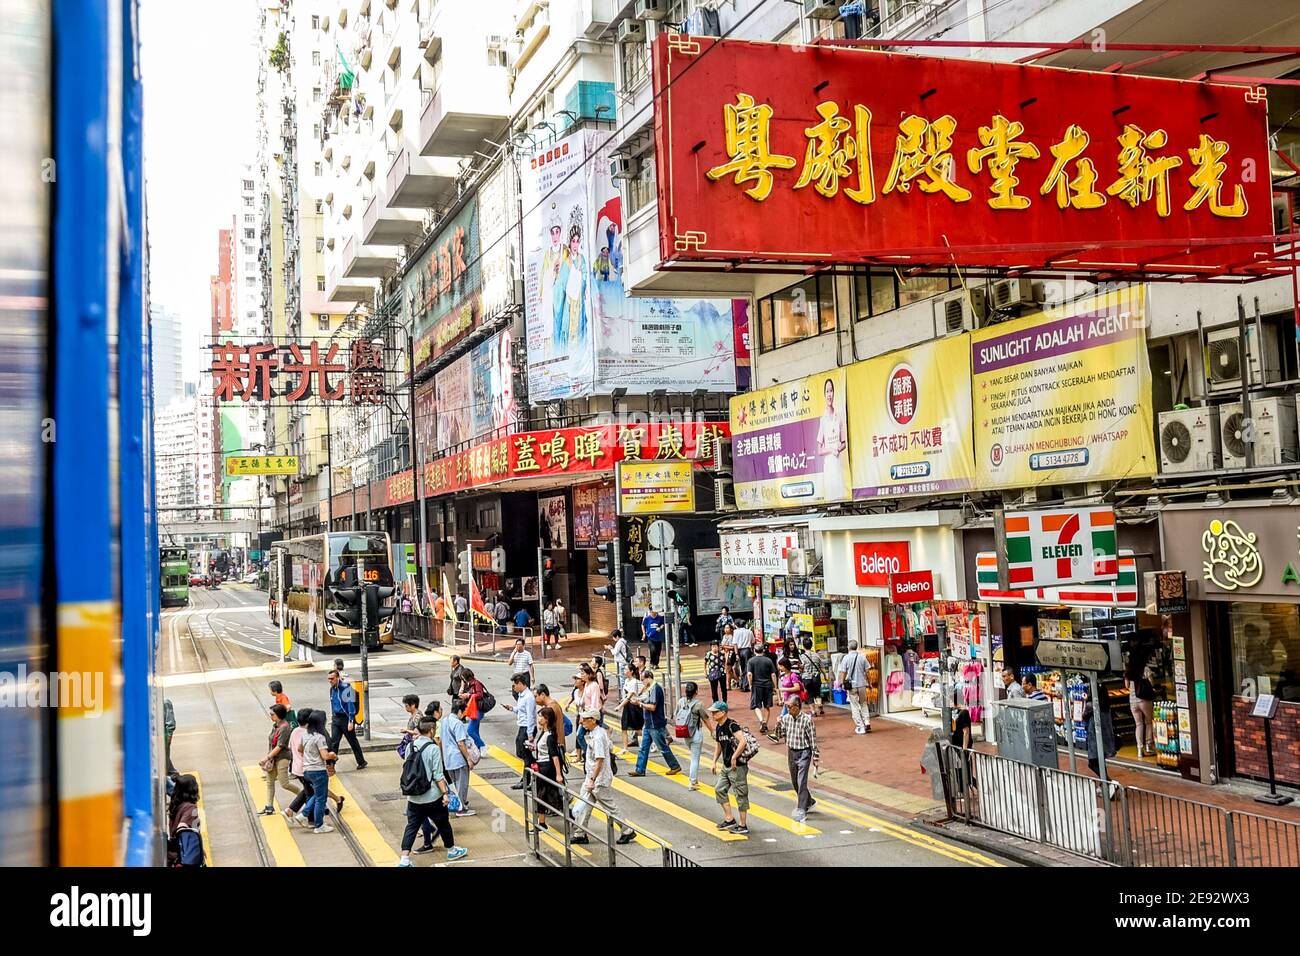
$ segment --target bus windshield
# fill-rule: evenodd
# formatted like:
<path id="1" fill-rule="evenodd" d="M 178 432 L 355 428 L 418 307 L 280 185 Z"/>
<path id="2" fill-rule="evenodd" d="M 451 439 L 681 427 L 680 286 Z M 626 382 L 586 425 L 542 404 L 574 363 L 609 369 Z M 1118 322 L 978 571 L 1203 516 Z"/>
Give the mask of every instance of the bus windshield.
<path id="1" fill-rule="evenodd" d="M 388 541 L 387 536 L 382 534 L 369 534 L 363 533 L 333 534 L 329 536 L 329 548 L 330 552 L 329 573 L 333 579 L 340 575 L 349 583 L 355 583 L 355 569 L 359 564 L 365 563 L 367 583 L 375 583 L 385 586 L 392 586 L 392 574 L 389 566 Z"/>

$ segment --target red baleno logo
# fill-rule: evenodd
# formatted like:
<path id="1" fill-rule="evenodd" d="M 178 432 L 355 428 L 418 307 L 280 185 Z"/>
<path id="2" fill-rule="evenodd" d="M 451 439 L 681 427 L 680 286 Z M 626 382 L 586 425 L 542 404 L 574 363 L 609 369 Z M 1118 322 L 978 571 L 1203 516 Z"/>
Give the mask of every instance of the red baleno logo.
<path id="1" fill-rule="evenodd" d="M 910 549 L 908 541 L 889 541 L 885 542 L 864 542 L 854 543 L 853 547 L 855 580 L 859 585 L 871 587 L 888 587 L 891 575 L 910 570 Z"/>

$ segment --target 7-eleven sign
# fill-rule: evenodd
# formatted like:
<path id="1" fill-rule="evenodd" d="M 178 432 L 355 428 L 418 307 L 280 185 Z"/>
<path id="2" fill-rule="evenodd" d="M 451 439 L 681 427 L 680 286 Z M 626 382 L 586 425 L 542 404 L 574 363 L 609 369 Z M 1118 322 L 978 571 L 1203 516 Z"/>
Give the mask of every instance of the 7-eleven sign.
<path id="1" fill-rule="evenodd" d="M 1108 507 L 1008 513 L 1005 518 L 1006 550 L 1009 586 L 1014 589 L 1048 587 L 1072 583 L 1115 581 L 1119 572 L 1114 510 Z"/>

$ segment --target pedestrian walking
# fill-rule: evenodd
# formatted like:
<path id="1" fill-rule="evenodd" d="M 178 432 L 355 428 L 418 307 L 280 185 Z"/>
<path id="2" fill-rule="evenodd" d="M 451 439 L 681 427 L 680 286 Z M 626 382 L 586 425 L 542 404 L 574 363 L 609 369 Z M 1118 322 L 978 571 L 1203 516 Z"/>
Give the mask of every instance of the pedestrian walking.
<path id="1" fill-rule="evenodd" d="M 567 610 L 561 598 L 557 597 L 554 602 L 553 608 L 556 620 L 557 632 L 556 647 L 560 647 L 560 642 L 567 637 L 567 625 L 568 621 Z"/>
<path id="2" fill-rule="evenodd" d="M 537 709 L 535 696 L 530 687 L 529 675 L 525 673 L 515 673 L 512 678 L 512 686 L 515 696 L 515 701 L 504 705 L 515 713 L 517 729 L 515 743 L 515 753 L 526 769 L 529 765 L 532 755 L 529 745 L 536 735 L 537 719 Z M 522 790 L 527 784 L 527 774 L 525 770 L 517 783 L 511 789 Z"/>
<path id="3" fill-rule="evenodd" d="M 189 773 L 176 776 L 168 807 L 167 846 L 167 866 L 175 868 L 205 867 L 206 863 L 201 833 L 201 825 L 197 806 L 200 798 L 200 791 L 197 778 Z"/>
<path id="4" fill-rule="evenodd" d="M 1134 647 L 1129 654 L 1125 677 L 1130 697 L 1130 709 L 1135 725 L 1135 738 L 1137 753 L 1140 758 L 1155 754 L 1154 737 L 1154 702 L 1156 695 L 1148 670 L 1150 651 L 1144 643 Z M 1024 681 L 1027 686 L 1033 678 L 1033 675 L 1026 675 Z"/>
<path id="5" fill-rule="evenodd" d="M 750 706 L 760 723 L 760 733 L 767 735 L 770 731 L 768 722 L 773 704 L 776 678 L 776 667 L 768 656 L 760 652 L 751 656 L 746 667 L 746 674 L 751 690 Z"/>
<path id="6" fill-rule="evenodd" d="M 475 676 L 472 670 L 464 668 L 462 672 L 462 691 L 459 697 L 466 702 L 467 734 L 481 752 L 486 751 L 486 745 L 483 741 L 479 732 L 481 721 L 487 710 L 486 705 L 488 693 L 484 685 Z"/>
<path id="7" fill-rule="evenodd" d="M 653 745 L 657 744 L 668 767 L 667 775 L 681 774 L 681 767 L 670 746 L 666 733 L 667 723 L 666 696 L 662 687 L 657 683 L 652 669 L 647 669 L 642 676 L 643 685 L 636 702 L 644 714 L 645 722 L 635 770 L 628 774 L 634 777 L 645 777 L 650 751 Z"/>
<path id="8" fill-rule="evenodd" d="M 503 634 L 507 633 L 510 623 L 510 610 L 509 605 L 504 598 L 499 592 L 496 601 L 493 606 L 492 613 L 496 626 L 496 633 Z"/>
<path id="9" fill-rule="evenodd" d="M 723 605 L 721 612 L 715 622 L 715 633 L 719 642 L 721 641 L 727 627 L 734 627 L 735 621 L 731 614 L 729 606 Z"/>
<path id="10" fill-rule="evenodd" d="M 624 670 L 620 703 L 620 723 L 623 739 L 623 746 L 625 750 L 638 745 L 638 736 L 644 725 L 644 712 L 633 703 L 638 698 L 641 688 L 641 681 L 636 663 L 628 663 Z"/>
<path id="11" fill-rule="evenodd" d="M 418 725 L 418 736 L 404 764 L 401 779 L 401 790 L 407 797 L 407 822 L 401 844 L 401 857 L 398 866 L 411 867 L 410 856 L 416 836 L 424 824 L 430 825 L 442 839 L 449 862 L 461 859 L 468 854 L 467 849 L 456 845 L 452 828 L 448 815 L 448 786 L 444 770 L 442 750 L 433 739 L 437 723 L 425 717 Z"/>
<path id="12" fill-rule="evenodd" d="M 469 804 L 470 771 L 475 760 L 464 716 L 467 705 L 465 700 L 457 699 L 452 701 L 448 715 L 443 719 L 440 732 L 442 742 L 444 767 L 457 794 L 460 807 L 454 814 L 458 817 L 474 816 L 476 812 Z"/>
<path id="13" fill-rule="evenodd" d="M 870 732 L 871 726 L 867 698 L 867 666 L 865 656 L 860 653 L 857 641 L 849 641 L 849 652 L 841 659 L 837 675 L 837 682 L 847 694 L 856 734 L 862 735 Z"/>
<path id="14" fill-rule="evenodd" d="M 327 760 L 336 759 L 337 754 L 331 750 L 325 734 L 324 711 L 312 710 L 302 742 L 304 776 L 312 788 L 312 794 L 304 807 L 299 822 L 306 826 L 309 820 L 316 834 L 332 832 L 334 828 L 323 822 L 328 799 L 328 775 Z"/>
<path id="15" fill-rule="evenodd" d="M 543 711 L 549 711 L 553 715 L 552 730 L 556 738 L 555 742 L 563 751 L 570 729 L 562 705 L 550 695 L 549 685 L 540 682 L 534 691 L 539 717 Z"/>
<path id="16" fill-rule="evenodd" d="M 268 688 L 271 693 L 273 704 L 280 704 L 285 707 L 286 713 L 292 709 L 289 697 L 284 693 L 282 683 L 277 680 L 273 680 L 268 683 Z"/>
<path id="17" fill-rule="evenodd" d="M 268 752 L 260 762 L 266 786 L 266 803 L 260 814 L 268 816 L 275 814 L 275 790 L 277 782 L 284 789 L 295 795 L 301 792 L 301 786 L 289 777 L 292 755 L 289 745 L 293 730 L 286 718 L 286 707 L 282 704 L 276 703 L 267 709 L 272 725 L 268 742 Z"/>
<path id="18" fill-rule="evenodd" d="M 305 708 L 297 712 L 297 727 L 292 730 L 289 739 L 289 748 L 291 757 L 290 766 L 291 773 L 301 787 L 291 804 L 281 812 L 290 822 L 297 822 L 298 814 L 312 794 L 311 787 L 304 774 L 302 744 L 312 712 L 311 708 Z"/>
<path id="19" fill-rule="evenodd" d="M 336 669 L 329 673 L 331 713 L 331 734 L 329 740 L 329 749 L 337 754 L 341 739 L 346 738 L 356 761 L 357 769 L 365 769 L 367 763 L 355 731 L 355 722 L 357 711 L 357 701 L 356 694 L 350 683 L 345 682 L 340 671 Z"/>
<path id="20" fill-rule="evenodd" d="M 806 711 L 801 700 L 798 696 L 788 699 L 787 711 L 778 721 L 777 738 L 786 742 L 790 780 L 797 796 L 797 802 L 791 818 L 797 822 L 805 822 L 808 811 L 817 803 L 810 795 L 808 782 L 811 767 L 819 762 L 815 724 L 812 715 Z"/>
<path id="21" fill-rule="evenodd" d="M 579 790 L 580 796 L 573 809 L 574 822 L 578 831 L 569 841 L 574 844 L 586 844 L 590 842 L 587 829 L 593 811 L 598 804 L 607 816 L 618 819 L 620 834 L 615 843 L 623 846 L 636 838 L 636 833 L 621 820 L 614 797 L 611 742 L 607 732 L 599 724 L 599 714 L 593 711 L 584 711 L 579 717 L 586 734 L 587 752 L 586 773 Z"/>
<path id="22" fill-rule="evenodd" d="M 453 605 L 457 619 L 464 619 L 467 615 L 469 608 L 469 602 L 463 593 L 457 593 L 454 598 Z"/>
<path id="23" fill-rule="evenodd" d="M 614 662 L 615 671 L 621 686 L 625 678 L 626 667 L 630 657 L 630 649 L 627 641 L 620 629 L 616 628 L 610 634 L 613 641 L 612 645 L 606 645 L 605 649 Z"/>
<path id="24" fill-rule="evenodd" d="M 537 735 L 532 744 L 533 757 L 531 767 L 537 777 L 536 797 L 538 801 L 536 823 L 538 828 L 544 830 L 549 829 L 546 819 L 548 808 L 562 815 L 565 811 L 565 801 L 561 785 L 565 773 L 563 738 L 562 733 L 557 734 L 557 711 L 548 706 L 538 707 Z"/>
<path id="25" fill-rule="evenodd" d="M 608 678 L 605 670 L 604 659 L 601 655 L 593 655 L 590 661 L 590 666 L 596 681 L 599 687 L 601 704 L 600 708 L 603 715 L 603 709 L 604 703 L 608 696 L 609 690 Z"/>
<path id="26" fill-rule="evenodd" d="M 738 689 L 746 692 L 750 690 L 747 667 L 750 659 L 754 656 L 755 646 L 759 643 L 757 635 L 748 627 L 737 626 L 734 630 L 733 640 L 736 651 L 738 670 Z"/>
<path id="27" fill-rule="evenodd" d="M 784 657 L 778 664 L 779 677 L 778 686 L 782 702 L 781 717 L 787 713 L 792 700 L 803 701 L 807 694 L 806 689 L 800 676 L 795 670 L 790 659 Z M 776 740 L 776 736 L 774 732 L 771 736 Z"/>
<path id="28" fill-rule="evenodd" d="M 448 697 L 454 700 L 462 695 L 465 669 L 459 655 L 452 655 L 449 660 L 451 670 L 447 692 Z"/>
<path id="29" fill-rule="evenodd" d="M 816 716 L 824 716 L 824 704 L 822 698 L 822 686 L 825 669 L 825 664 L 819 653 L 814 650 L 812 638 L 803 638 L 799 660 L 799 669 L 807 694 L 806 701 Z"/>
<path id="30" fill-rule="evenodd" d="M 716 775 L 715 795 L 723 814 L 723 820 L 717 824 L 717 829 L 730 831 L 742 835 L 748 835 L 747 819 L 749 806 L 747 773 L 748 765 L 744 756 L 748 742 L 743 729 L 735 720 L 730 718 L 727 703 L 719 701 L 712 704 L 709 710 L 712 717 L 716 747 L 711 771 Z M 733 815 L 730 799 L 734 794 L 737 816 Z M 719 772 L 720 761 L 723 767 Z"/>
<path id="31" fill-rule="evenodd" d="M 524 638 L 517 638 L 514 643 L 514 648 L 508 659 L 509 671 L 510 675 L 525 674 L 529 677 L 530 686 L 536 682 L 535 664 L 533 656 L 526 648 Z"/>
<path id="32" fill-rule="evenodd" d="M 706 652 L 704 660 L 705 672 L 710 688 L 712 701 L 727 701 L 727 668 L 726 655 L 720 639 L 715 639 L 711 643 L 710 650 Z"/>
<path id="33" fill-rule="evenodd" d="M 652 607 L 642 621 L 643 637 L 649 646 L 650 656 L 649 664 L 653 668 L 658 668 L 665 640 L 665 621 L 664 617 L 657 608 Z"/>
<path id="34" fill-rule="evenodd" d="M 559 648 L 559 627 L 554 605 L 548 602 L 543 610 L 542 618 L 544 641 L 544 646 L 553 646 Z"/>
<path id="35" fill-rule="evenodd" d="M 698 781 L 702 750 L 705 732 L 705 725 L 708 721 L 702 704 L 698 697 L 698 685 L 692 681 L 687 681 L 683 686 L 684 695 L 678 706 L 675 716 L 675 726 L 686 728 L 684 732 L 690 748 L 689 779 L 688 789 L 695 791 L 699 790 Z"/>

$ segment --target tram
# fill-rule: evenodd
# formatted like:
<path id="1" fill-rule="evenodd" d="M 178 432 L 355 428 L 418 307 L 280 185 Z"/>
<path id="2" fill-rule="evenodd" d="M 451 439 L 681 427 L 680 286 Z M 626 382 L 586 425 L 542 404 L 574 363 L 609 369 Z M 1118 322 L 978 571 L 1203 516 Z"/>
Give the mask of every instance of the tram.
<path id="1" fill-rule="evenodd" d="M 162 547 L 160 557 L 160 573 L 161 607 L 187 606 L 189 602 L 188 594 L 189 588 L 190 568 L 188 552 L 185 548 L 171 547 Z"/>
<path id="2" fill-rule="evenodd" d="M 153 680 L 162 588 L 154 487 L 146 222 L 141 137 L 142 102 L 136 0 L 0 0 L 0 49 L 9 76 L 4 97 L 5 149 L 0 152 L 0 203 L 6 226 L 0 254 L 0 377 L 7 383 L 0 401 L 8 440 L 0 448 L 0 463 L 6 475 L 0 519 L 0 569 L 9 599 L 0 621 L 0 671 L 101 676 L 112 692 L 89 708 L 83 700 L 49 698 L 47 706 L 0 707 L 0 865 L 156 865 L 164 861 L 161 701 Z"/>

